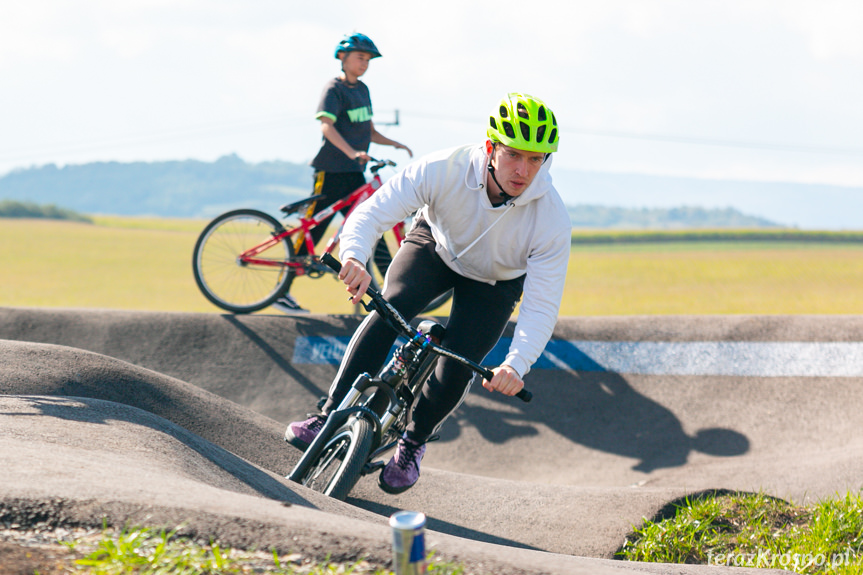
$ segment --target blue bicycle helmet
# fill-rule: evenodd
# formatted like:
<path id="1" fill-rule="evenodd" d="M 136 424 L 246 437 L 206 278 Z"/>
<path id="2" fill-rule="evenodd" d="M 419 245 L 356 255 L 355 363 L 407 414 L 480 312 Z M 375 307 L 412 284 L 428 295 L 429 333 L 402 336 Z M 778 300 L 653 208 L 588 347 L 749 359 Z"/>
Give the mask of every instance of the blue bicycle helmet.
<path id="1" fill-rule="evenodd" d="M 354 33 L 346 36 L 340 41 L 335 50 L 335 58 L 338 59 L 341 52 L 347 52 L 360 51 L 370 53 L 372 58 L 381 57 L 381 54 L 371 39 L 366 35 L 359 33 Z"/>

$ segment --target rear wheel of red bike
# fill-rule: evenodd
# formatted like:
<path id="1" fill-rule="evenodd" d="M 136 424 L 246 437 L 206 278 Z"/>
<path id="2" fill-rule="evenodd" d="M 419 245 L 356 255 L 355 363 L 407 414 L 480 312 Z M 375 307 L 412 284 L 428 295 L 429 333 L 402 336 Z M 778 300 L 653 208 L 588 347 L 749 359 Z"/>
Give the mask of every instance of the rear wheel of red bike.
<path id="1" fill-rule="evenodd" d="M 344 500 L 359 479 L 372 448 L 374 437 L 374 427 L 365 417 L 354 417 L 336 431 L 333 436 L 327 443 L 318 459 L 301 480 L 302 484 L 314 490 L 336 499 Z"/>
<path id="2" fill-rule="evenodd" d="M 285 230 L 277 220 L 260 210 L 242 209 L 225 213 L 212 220 L 200 234 L 193 251 L 193 272 L 197 285 L 206 298 L 218 307 L 233 313 L 251 313 L 271 305 L 282 293 L 293 272 L 286 263 L 294 257 L 293 246 L 287 237 L 254 256 L 255 262 L 242 261 L 240 255 L 254 247 L 265 243 Z"/>

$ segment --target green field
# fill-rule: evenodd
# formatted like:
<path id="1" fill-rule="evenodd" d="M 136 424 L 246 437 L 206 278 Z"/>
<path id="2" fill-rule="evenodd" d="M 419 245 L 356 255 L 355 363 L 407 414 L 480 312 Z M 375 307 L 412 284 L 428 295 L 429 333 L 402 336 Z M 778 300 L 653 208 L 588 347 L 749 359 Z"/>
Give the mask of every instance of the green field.
<path id="1" fill-rule="evenodd" d="M 574 244 L 571 255 L 566 290 L 561 310 L 562 316 L 668 314 L 863 314 L 863 242 L 792 240 L 708 241 L 656 241 Z M 93 224 L 37 219 L 0 219 L 0 263 L 3 269 L 0 284 L 0 305 L 20 307 L 60 307 L 221 313 L 199 293 L 191 272 L 191 254 L 196 238 L 207 221 L 95 216 Z M 313 312 L 338 314 L 355 312 L 340 284 L 329 276 L 320 279 L 298 278 L 292 293 Z"/>

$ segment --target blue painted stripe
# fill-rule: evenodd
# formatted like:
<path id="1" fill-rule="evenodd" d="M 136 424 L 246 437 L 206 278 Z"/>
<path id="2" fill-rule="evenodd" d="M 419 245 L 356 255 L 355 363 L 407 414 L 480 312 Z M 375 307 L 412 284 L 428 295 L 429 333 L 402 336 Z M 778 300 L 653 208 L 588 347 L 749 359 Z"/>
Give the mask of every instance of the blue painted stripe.
<path id="1" fill-rule="evenodd" d="M 346 350 L 350 337 L 335 337 L 305 336 L 296 338 L 292 363 L 297 364 L 339 364 Z"/>
<path id="2" fill-rule="evenodd" d="M 533 369 L 560 369 L 587 372 L 607 372 L 654 375 L 705 375 L 779 377 L 863 377 L 863 342 L 609 342 L 566 340 L 551 340 Z M 294 364 L 338 364 L 344 354 L 349 337 L 299 337 L 296 341 L 293 359 Z M 482 362 L 487 365 L 498 365 L 503 361 L 511 343 L 511 338 L 503 338 Z"/>

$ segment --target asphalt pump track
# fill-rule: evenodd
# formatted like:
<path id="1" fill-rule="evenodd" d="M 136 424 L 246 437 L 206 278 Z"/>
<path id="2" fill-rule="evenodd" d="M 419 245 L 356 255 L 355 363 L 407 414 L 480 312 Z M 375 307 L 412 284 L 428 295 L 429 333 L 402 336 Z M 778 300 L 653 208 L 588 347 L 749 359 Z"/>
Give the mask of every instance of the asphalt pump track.
<path id="1" fill-rule="evenodd" d="M 398 497 L 381 492 L 373 475 L 362 479 L 346 502 L 334 501 L 284 479 L 300 455 L 282 440 L 286 423 L 304 417 L 333 380 L 341 350 L 361 318 L 354 316 L 249 316 L 86 310 L 0 308 L 0 478 L 0 518 L 21 524 L 90 525 L 183 525 L 185 532 L 234 546 L 352 559 L 364 556 L 385 563 L 391 556 L 388 516 L 399 509 L 422 511 L 428 516 L 427 545 L 445 558 L 486 573 L 722 573 L 727 567 L 631 563 L 611 559 L 636 524 L 668 515 L 681 500 L 715 492 L 759 492 L 804 504 L 860 489 L 863 475 L 861 384 L 863 377 L 863 316 L 689 316 L 561 318 L 546 352 L 525 380 L 535 396 L 529 405 L 476 388 L 441 431 L 441 440 L 429 446 L 418 485 Z"/>

